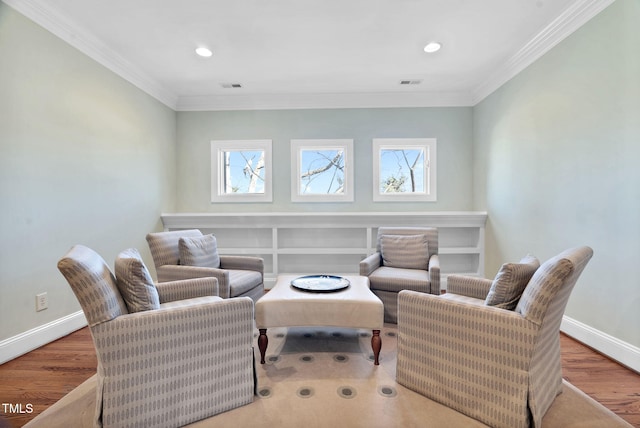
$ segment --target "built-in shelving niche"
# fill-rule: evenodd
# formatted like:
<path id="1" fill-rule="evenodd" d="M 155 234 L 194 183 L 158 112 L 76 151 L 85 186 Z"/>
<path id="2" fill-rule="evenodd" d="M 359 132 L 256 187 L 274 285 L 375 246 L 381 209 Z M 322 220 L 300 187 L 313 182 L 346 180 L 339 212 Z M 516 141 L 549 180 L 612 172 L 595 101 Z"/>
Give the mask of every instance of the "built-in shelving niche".
<path id="1" fill-rule="evenodd" d="M 332 274 L 357 274 L 359 261 L 375 251 L 378 226 L 431 226 L 439 228 L 439 249 L 442 279 L 442 287 L 446 289 L 446 277 L 451 274 L 484 276 L 484 235 L 487 216 L 485 212 L 414 212 L 408 213 L 174 213 L 161 215 L 165 230 L 198 228 L 204 233 L 213 233 L 217 239 L 220 254 L 255 255 L 265 259 L 265 286 L 270 289 L 278 274 L 290 273 L 299 274 L 323 273 Z"/>

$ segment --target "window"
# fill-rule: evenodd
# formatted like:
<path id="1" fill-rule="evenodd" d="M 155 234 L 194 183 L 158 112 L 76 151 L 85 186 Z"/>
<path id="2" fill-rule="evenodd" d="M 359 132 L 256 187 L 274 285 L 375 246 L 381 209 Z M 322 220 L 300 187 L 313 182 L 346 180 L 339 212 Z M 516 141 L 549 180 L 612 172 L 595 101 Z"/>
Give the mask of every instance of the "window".
<path id="1" fill-rule="evenodd" d="M 436 201 L 436 140 L 429 138 L 409 139 L 373 139 L 373 146 L 373 201 Z"/>
<path id="2" fill-rule="evenodd" d="M 211 141 L 211 160 L 212 202 L 272 202 L 272 187 L 271 140 L 227 140 L 225 141 Z"/>
<path id="3" fill-rule="evenodd" d="M 291 147 L 292 166 L 291 185 L 292 202 L 348 202 L 353 201 L 353 139 L 326 139 L 324 140 L 291 140 Z"/>

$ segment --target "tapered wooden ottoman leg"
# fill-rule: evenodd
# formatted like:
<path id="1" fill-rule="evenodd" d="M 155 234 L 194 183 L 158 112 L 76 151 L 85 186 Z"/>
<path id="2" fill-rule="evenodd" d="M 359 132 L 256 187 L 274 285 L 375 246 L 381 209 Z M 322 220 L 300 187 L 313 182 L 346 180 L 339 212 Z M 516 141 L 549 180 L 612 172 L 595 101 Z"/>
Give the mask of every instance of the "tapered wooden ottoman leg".
<path id="1" fill-rule="evenodd" d="M 266 351 L 268 344 L 268 338 L 266 334 L 267 329 L 259 329 L 258 345 L 261 356 L 260 364 L 265 364 L 265 357 Z"/>
<path id="2" fill-rule="evenodd" d="M 379 365 L 379 356 L 382 342 L 380 336 L 380 330 L 373 330 L 373 333 L 371 341 L 372 348 L 374 356 L 374 365 Z"/>

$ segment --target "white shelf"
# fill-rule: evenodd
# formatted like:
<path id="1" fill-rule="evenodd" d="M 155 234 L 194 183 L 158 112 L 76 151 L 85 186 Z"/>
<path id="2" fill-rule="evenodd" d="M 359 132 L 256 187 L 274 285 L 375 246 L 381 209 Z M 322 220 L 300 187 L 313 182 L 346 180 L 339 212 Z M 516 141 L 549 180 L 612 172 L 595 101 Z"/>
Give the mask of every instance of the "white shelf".
<path id="1" fill-rule="evenodd" d="M 264 254 L 266 255 L 274 253 L 273 252 L 272 248 L 259 248 L 255 247 L 247 248 L 238 248 L 234 247 L 224 248 L 218 247 L 218 253 L 226 255 L 243 255 Z"/>
<path id="2" fill-rule="evenodd" d="M 307 254 L 311 255 L 315 254 L 320 255 L 325 254 L 329 254 L 333 255 L 338 254 L 360 254 L 367 255 L 369 252 L 369 250 L 365 248 L 281 248 L 277 250 L 277 254 L 283 254 L 294 255 Z"/>
<path id="3" fill-rule="evenodd" d="M 275 276 L 284 273 L 357 273 L 359 261 L 375 251 L 378 226 L 426 226 L 437 227 L 439 232 L 439 247 L 442 281 L 442 287 L 446 289 L 446 277 L 451 274 L 460 274 L 478 276 L 484 276 L 484 230 L 487 216 L 486 212 L 345 212 L 299 213 L 285 212 L 281 213 L 167 213 L 161 215 L 165 230 L 189 229 L 194 228 L 216 235 L 220 253 L 234 255 L 255 255 L 265 258 L 265 281 L 267 287 L 275 282 Z"/>
<path id="4" fill-rule="evenodd" d="M 484 250 L 478 247 L 440 247 L 439 250 L 439 254 L 479 254 Z"/>

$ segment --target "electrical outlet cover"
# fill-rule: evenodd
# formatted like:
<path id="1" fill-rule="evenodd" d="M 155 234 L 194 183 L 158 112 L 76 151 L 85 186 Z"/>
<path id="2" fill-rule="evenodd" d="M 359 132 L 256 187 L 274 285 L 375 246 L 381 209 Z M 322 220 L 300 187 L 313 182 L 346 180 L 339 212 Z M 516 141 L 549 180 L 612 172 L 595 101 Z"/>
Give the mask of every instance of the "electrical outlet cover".
<path id="1" fill-rule="evenodd" d="M 48 308 L 48 302 L 47 293 L 45 292 L 46 293 L 41 293 L 37 295 L 36 296 L 36 311 L 40 311 L 44 310 Z"/>

